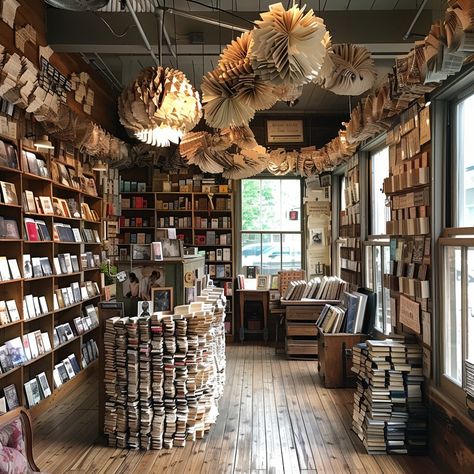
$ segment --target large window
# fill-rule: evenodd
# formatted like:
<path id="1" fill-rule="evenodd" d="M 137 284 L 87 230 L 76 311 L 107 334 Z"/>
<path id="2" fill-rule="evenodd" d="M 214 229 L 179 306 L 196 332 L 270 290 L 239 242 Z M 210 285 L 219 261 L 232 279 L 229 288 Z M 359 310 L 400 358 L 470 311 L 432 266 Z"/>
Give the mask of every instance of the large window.
<path id="1" fill-rule="evenodd" d="M 458 227 L 470 227 L 474 226 L 474 136 L 473 132 L 474 116 L 474 93 L 468 97 L 456 104 L 455 108 L 456 138 L 456 159 L 457 163 L 456 168 L 458 174 L 457 183 L 456 221 Z"/>
<path id="2" fill-rule="evenodd" d="M 442 312 L 441 339 L 442 345 L 441 384 L 455 395 L 463 396 L 460 388 L 466 386 L 465 360 L 474 361 L 474 152 L 474 135 L 471 130 L 474 119 L 474 93 L 472 93 L 453 103 L 451 109 L 453 128 L 453 138 L 450 169 L 454 170 L 453 181 L 447 183 L 447 200 L 452 213 L 447 218 L 455 225 L 451 228 L 447 228 L 440 239 L 442 266 L 441 297 L 442 301 Z"/>
<path id="3" fill-rule="evenodd" d="M 377 309 L 375 323 L 375 328 L 385 334 L 391 333 L 390 301 L 390 290 L 384 287 L 384 274 L 389 273 L 390 257 L 389 238 L 385 237 L 386 231 L 386 223 L 389 218 L 389 208 L 386 204 L 387 198 L 383 191 L 383 180 L 389 176 L 389 148 L 385 147 L 370 153 L 369 164 L 370 186 L 370 235 L 364 245 L 364 257 L 365 285 L 377 294 Z"/>
<path id="4" fill-rule="evenodd" d="M 299 179 L 286 179 L 263 178 L 259 179 L 246 179 L 241 181 L 241 224 L 241 266 L 258 266 L 261 273 L 266 274 L 273 274 L 283 269 L 294 269 L 302 267 L 301 236 L 301 184 Z"/>

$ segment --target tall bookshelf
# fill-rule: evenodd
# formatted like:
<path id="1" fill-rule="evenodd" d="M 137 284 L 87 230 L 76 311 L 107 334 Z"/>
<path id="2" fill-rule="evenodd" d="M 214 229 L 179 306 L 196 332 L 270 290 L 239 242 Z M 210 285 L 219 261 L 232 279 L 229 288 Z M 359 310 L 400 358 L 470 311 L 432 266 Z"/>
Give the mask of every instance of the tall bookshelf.
<path id="1" fill-rule="evenodd" d="M 431 209 L 431 191 L 430 168 L 431 153 L 430 114 L 429 106 L 422 108 L 416 103 L 400 115 L 400 122 L 388 132 L 386 141 L 389 147 L 389 176 L 384 181 L 384 192 L 390 198 L 391 219 L 387 223 L 387 232 L 390 236 L 390 270 L 384 277 L 384 286 L 390 289 L 391 297 L 391 323 L 396 332 L 415 335 L 424 349 L 424 375 L 430 378 L 431 356 L 431 313 L 432 309 L 431 290 L 431 227 L 430 223 Z"/>
<path id="2" fill-rule="evenodd" d="M 52 178 L 58 178 L 52 174 L 47 177 L 34 174 L 27 167 L 27 161 L 21 158 L 22 151 L 29 151 L 44 160 L 47 169 L 51 171 L 53 163 L 60 163 L 72 170 L 77 163 L 76 173 L 85 178 L 97 178 L 93 174 L 83 170 L 78 157 L 51 156 L 30 148 L 21 140 L 14 141 L 4 137 L 0 137 L 2 141 L 15 147 L 18 157 L 18 169 L 0 166 L 1 181 L 14 184 L 19 205 L 0 203 L 0 216 L 16 221 L 19 233 L 19 239 L 0 238 L 0 255 L 17 261 L 22 278 L 0 281 L 0 301 L 15 300 L 20 319 L 0 326 L 0 346 L 4 346 L 5 342 L 38 330 L 48 334 L 52 349 L 5 372 L 0 373 L 0 390 L 14 383 L 20 405 L 28 406 L 24 384 L 42 372 L 46 374 L 52 394 L 30 408 L 33 418 L 41 413 L 59 396 L 70 391 L 93 372 L 97 365 L 96 361 L 82 369 L 82 345 L 92 338 L 97 342 L 99 335 L 98 326 L 78 334 L 73 321 L 75 317 L 85 317 L 85 306 L 92 304 L 96 307 L 102 296 L 100 268 L 96 265 L 86 268 L 81 265 L 81 255 L 89 251 L 101 256 L 101 242 L 70 242 L 60 241 L 54 230 L 54 224 L 62 223 L 81 230 L 96 230 L 101 241 L 102 235 L 101 217 L 102 213 L 102 201 L 100 197 L 61 183 Z M 81 204 L 86 203 L 95 213 L 96 219 L 89 219 L 81 217 L 69 217 L 32 212 L 24 205 L 23 194 L 25 190 L 32 191 L 35 196 L 46 196 L 51 200 L 55 197 L 75 200 L 81 213 Z M 99 292 L 92 297 L 84 298 L 79 302 L 60 307 L 53 304 L 55 291 L 77 282 L 79 286 L 86 281 L 98 284 Z M 56 388 L 53 379 L 53 368 L 70 354 L 74 354 L 81 368 L 80 372 L 69 381 Z M 47 257 L 52 270 L 52 275 L 36 277 L 25 277 L 25 254 L 34 257 Z M 29 240 L 24 222 L 25 218 L 43 221 L 52 240 Z M 57 275 L 54 265 L 54 258 L 63 253 L 77 256 L 79 270 Z M 26 295 L 45 296 L 49 311 L 27 319 L 28 309 L 24 301 Z M 54 344 L 55 326 L 69 322 L 73 332 L 72 338 L 63 343 Z"/>
<path id="3" fill-rule="evenodd" d="M 361 263 L 361 249 L 360 204 L 359 181 L 359 164 L 357 154 L 348 161 L 345 173 L 345 182 L 344 193 L 346 208 L 341 212 L 339 225 L 340 229 L 339 236 L 345 239 L 345 243 L 341 247 L 340 251 L 341 263 L 341 278 L 349 283 L 352 289 L 356 289 L 361 286 L 362 282 Z"/>
<path id="4" fill-rule="evenodd" d="M 231 181 L 207 178 L 186 168 L 177 173 L 167 174 L 155 173 L 152 184 L 147 169 L 129 169 L 121 171 L 121 210 L 119 244 L 119 251 L 122 260 L 131 258 L 133 243 L 143 244 L 159 240 L 158 229 L 174 228 L 178 239 L 182 240 L 185 246 L 194 246 L 205 253 L 205 270 L 219 287 L 223 287 L 228 301 L 226 312 L 226 331 L 229 336 L 233 335 L 233 309 L 232 284 L 234 276 L 233 215 L 234 204 Z"/>

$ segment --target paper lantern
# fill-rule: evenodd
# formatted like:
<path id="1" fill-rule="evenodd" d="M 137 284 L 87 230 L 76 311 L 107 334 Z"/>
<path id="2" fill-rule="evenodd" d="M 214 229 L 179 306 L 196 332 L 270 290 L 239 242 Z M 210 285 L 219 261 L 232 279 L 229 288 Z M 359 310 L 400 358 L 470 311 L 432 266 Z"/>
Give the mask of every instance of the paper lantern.
<path id="1" fill-rule="evenodd" d="M 191 129 L 199 122 L 201 115 L 201 106 L 198 94 L 181 71 L 167 68 L 158 67 L 145 68 L 132 83 L 125 88 L 119 98 L 118 107 L 120 122 L 140 140 L 155 146 L 168 146 L 171 142 L 178 143 L 183 134 Z"/>
<path id="2" fill-rule="evenodd" d="M 314 80 L 318 75 L 323 63 L 326 52 L 323 42 L 326 33 L 326 29 L 322 19 L 315 16 L 312 10 L 304 13 L 305 6 L 300 9 L 296 4 L 287 11 L 281 3 L 270 5 L 269 11 L 260 14 L 261 19 L 255 22 L 257 26 L 252 33 L 253 39 L 250 54 L 255 72 L 263 78 L 277 85 L 283 82 L 292 82 L 301 85 Z"/>

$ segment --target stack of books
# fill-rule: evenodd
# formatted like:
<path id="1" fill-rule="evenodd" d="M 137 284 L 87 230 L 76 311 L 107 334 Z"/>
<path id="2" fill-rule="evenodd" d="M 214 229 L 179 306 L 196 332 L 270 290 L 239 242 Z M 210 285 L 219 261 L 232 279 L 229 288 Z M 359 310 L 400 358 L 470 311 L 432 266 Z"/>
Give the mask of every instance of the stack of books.
<path id="1" fill-rule="evenodd" d="M 300 300 L 304 301 L 311 300 L 339 300 L 343 294 L 347 289 L 347 283 L 336 276 L 325 277 L 321 278 L 317 277 L 307 281 L 303 280 L 291 281 L 286 291 L 282 297 L 283 300 Z"/>
<path id="2" fill-rule="evenodd" d="M 363 442 L 369 454 L 391 453 L 396 454 L 419 454 L 425 452 L 427 444 L 427 414 L 422 398 L 422 349 L 415 343 L 407 343 L 402 340 L 387 339 L 379 341 L 370 340 L 355 346 L 353 350 L 353 365 L 352 370 L 357 376 L 357 389 L 354 395 L 353 430 Z"/>
<path id="3" fill-rule="evenodd" d="M 223 288 L 204 288 L 196 302 L 174 308 L 174 314 L 154 313 L 150 316 L 129 318 L 111 318 L 105 322 L 104 345 L 105 414 L 104 429 L 110 446 L 135 449 L 159 449 L 185 445 L 186 441 L 202 437 L 216 421 L 218 410 L 218 402 L 223 393 L 225 374 L 225 332 L 224 327 L 226 300 Z"/>

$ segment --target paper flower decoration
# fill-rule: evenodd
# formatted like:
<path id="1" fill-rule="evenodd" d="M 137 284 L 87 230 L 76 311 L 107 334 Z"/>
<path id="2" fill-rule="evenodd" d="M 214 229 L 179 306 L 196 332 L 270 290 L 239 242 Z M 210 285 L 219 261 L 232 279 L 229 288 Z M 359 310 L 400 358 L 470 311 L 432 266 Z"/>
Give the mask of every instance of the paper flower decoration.
<path id="1" fill-rule="evenodd" d="M 286 82 L 274 87 L 273 94 L 276 96 L 278 100 L 285 102 L 293 103 L 299 99 L 302 94 L 303 90 L 303 86 L 289 83 Z"/>
<path id="2" fill-rule="evenodd" d="M 219 64 L 218 64 L 221 68 L 227 64 L 236 64 L 250 61 L 249 55 L 250 51 L 252 38 L 250 31 L 244 33 L 239 37 L 232 41 L 223 51 L 220 56 Z"/>
<path id="3" fill-rule="evenodd" d="M 261 19 L 255 22 L 257 26 L 252 32 L 253 40 L 250 54 L 255 72 L 263 78 L 277 85 L 283 82 L 293 82 L 301 85 L 314 80 L 318 75 L 323 63 L 326 51 L 323 43 L 326 29 L 322 19 L 315 16 L 312 10 L 304 14 L 304 7 L 300 9 L 296 4 L 287 11 L 281 3 L 270 5 L 269 11 L 260 14 Z"/>
<path id="4" fill-rule="evenodd" d="M 178 143 L 183 134 L 191 129 L 198 123 L 201 116 L 201 107 L 198 94 L 181 71 L 169 68 L 151 67 L 143 70 L 133 82 L 123 90 L 118 103 L 120 122 L 140 140 L 155 146 L 168 146 L 170 142 Z"/>
<path id="5" fill-rule="evenodd" d="M 220 77 L 220 70 L 216 69 L 208 73 L 203 77 L 203 81 L 201 86 L 203 95 L 203 104 L 206 122 L 211 127 L 220 129 L 235 126 L 247 125 L 253 117 L 255 113 L 255 109 L 250 106 L 241 99 L 235 87 L 236 80 L 226 80 Z"/>
<path id="6" fill-rule="evenodd" d="M 226 137 L 229 141 L 230 144 L 234 144 L 238 147 L 242 149 L 249 148 L 254 148 L 258 146 L 254 134 L 251 129 L 247 126 L 243 126 L 239 127 L 232 127 L 221 130 L 221 136 Z"/>
<path id="7" fill-rule="evenodd" d="M 365 48 L 356 45 L 348 44 L 333 45 L 333 51 L 330 55 L 331 59 L 334 64 L 334 68 L 330 76 L 325 78 L 324 83 L 324 87 L 336 94 L 341 95 L 359 95 L 371 88 L 374 83 L 376 74 L 374 64 L 369 51 Z"/>

